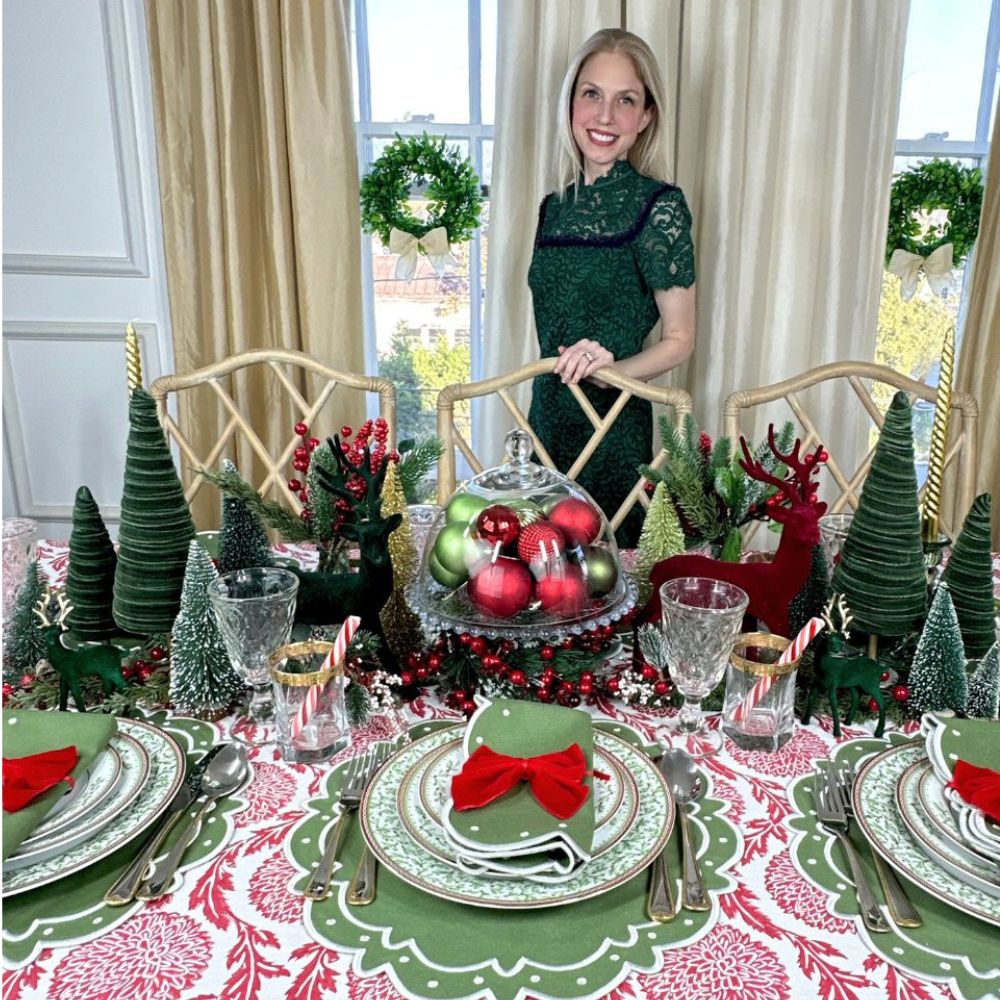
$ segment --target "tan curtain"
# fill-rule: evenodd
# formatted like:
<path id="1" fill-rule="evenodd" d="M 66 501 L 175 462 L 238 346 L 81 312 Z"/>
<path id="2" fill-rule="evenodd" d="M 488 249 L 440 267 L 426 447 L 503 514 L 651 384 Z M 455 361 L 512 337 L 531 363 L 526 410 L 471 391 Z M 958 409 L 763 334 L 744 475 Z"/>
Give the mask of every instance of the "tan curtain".
<path id="1" fill-rule="evenodd" d="M 994 500 L 992 523 L 993 549 L 1000 549 L 1000 446 L 997 435 L 1000 428 L 1000 394 L 997 390 L 997 374 L 1000 369 L 1000 136 L 1000 111 L 994 120 L 990 156 L 988 163 L 983 206 L 968 293 L 967 307 L 959 352 L 956 388 L 971 393 L 979 402 L 979 455 L 977 491 L 992 493 Z"/>
<path id="2" fill-rule="evenodd" d="M 153 85 L 161 196 L 176 370 L 183 373 L 251 348 L 278 347 L 302 350 L 337 368 L 364 372 L 361 300 L 358 177 L 353 122 L 349 49 L 349 4 L 287 0 L 197 0 L 193 2 L 146 2 Z M 272 383 L 261 375 L 236 382 L 237 402 L 273 454 L 298 417 Z M 179 421 L 202 455 L 225 424 L 218 404 L 207 394 L 188 392 L 179 395 Z M 330 424 L 363 419 L 364 402 L 359 393 L 337 392 Z M 195 514 L 200 527 L 211 522 L 218 504 L 207 494 Z M 243 446 L 236 457 L 242 472 L 252 476 L 252 454 Z"/>
<path id="3" fill-rule="evenodd" d="M 768 384 L 832 360 L 872 359 L 909 0 L 812 0 L 807 4 L 776 0 L 728 0 L 724 2 L 627 0 L 627 27 L 646 38 L 661 57 L 673 51 L 680 21 L 678 73 L 667 78 L 677 100 L 676 145 L 677 181 L 687 196 L 695 221 L 698 285 L 698 327 L 695 354 L 677 381 L 692 394 L 700 421 L 718 431 L 723 400 L 732 390 Z M 856 455 L 868 428 L 864 412 L 846 391 L 816 397 L 827 440 L 842 456 Z M 768 413 L 746 428 L 756 435 L 764 432 L 763 420 Z"/>
<path id="4" fill-rule="evenodd" d="M 621 0 L 499 0 L 495 139 L 491 186 L 489 251 L 484 328 L 484 375 L 488 377 L 509 371 L 539 357 L 527 276 L 541 198 L 555 187 L 558 98 L 563 77 L 574 53 L 589 36 L 601 28 L 620 26 Z M 489 465 L 501 459 L 503 435 L 514 426 L 508 412 L 495 396 L 484 398 L 475 418 L 475 452 Z M 530 382 L 514 395 L 526 410 L 530 397 Z"/>

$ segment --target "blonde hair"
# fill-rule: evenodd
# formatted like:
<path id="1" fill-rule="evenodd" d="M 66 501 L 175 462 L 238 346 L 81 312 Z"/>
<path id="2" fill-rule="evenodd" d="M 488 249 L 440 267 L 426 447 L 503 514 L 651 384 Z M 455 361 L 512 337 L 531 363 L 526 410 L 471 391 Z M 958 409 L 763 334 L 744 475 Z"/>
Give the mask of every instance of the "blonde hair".
<path id="1" fill-rule="evenodd" d="M 666 157 L 660 120 L 665 101 L 665 93 L 657 61 L 647 43 L 638 36 L 622 29 L 609 28 L 600 30 L 591 36 L 576 53 L 568 69 L 560 91 L 558 173 L 560 191 L 577 182 L 583 170 L 582 156 L 573 136 L 571 118 L 573 97 L 579 74 L 585 62 L 593 55 L 605 52 L 622 54 L 630 59 L 645 90 L 646 98 L 645 107 L 654 109 L 651 119 L 627 154 L 627 159 L 638 172 L 666 182 Z"/>

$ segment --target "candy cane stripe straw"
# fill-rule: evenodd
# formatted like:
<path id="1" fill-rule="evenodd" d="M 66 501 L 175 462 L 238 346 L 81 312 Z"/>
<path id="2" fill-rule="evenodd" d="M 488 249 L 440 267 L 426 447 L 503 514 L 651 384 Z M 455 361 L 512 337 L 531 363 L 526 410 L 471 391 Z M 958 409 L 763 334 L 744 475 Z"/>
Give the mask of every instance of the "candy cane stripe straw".
<path id="1" fill-rule="evenodd" d="M 827 624 L 822 618 L 815 617 L 810 619 L 776 662 L 775 666 L 785 665 L 798 659 L 812 641 Z M 733 721 L 744 722 L 753 710 L 762 700 L 775 682 L 777 676 L 772 674 L 759 677 L 741 704 L 737 706 L 733 713 Z"/>
<path id="2" fill-rule="evenodd" d="M 345 660 L 348 647 L 361 622 L 358 616 L 349 616 L 344 622 L 331 649 L 320 667 L 320 671 L 325 671 Z M 322 685 L 316 684 L 310 686 L 290 728 L 292 738 L 298 737 L 318 707 Z"/>

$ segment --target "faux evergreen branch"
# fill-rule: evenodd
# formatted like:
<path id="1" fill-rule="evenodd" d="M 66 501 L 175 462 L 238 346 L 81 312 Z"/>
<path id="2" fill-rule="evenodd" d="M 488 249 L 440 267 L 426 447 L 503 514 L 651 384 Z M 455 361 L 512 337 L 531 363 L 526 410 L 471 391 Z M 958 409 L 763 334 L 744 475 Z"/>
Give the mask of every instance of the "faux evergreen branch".
<path id="1" fill-rule="evenodd" d="M 668 666 L 666 641 L 660 628 L 654 625 L 647 624 L 640 627 L 638 634 L 639 648 L 646 662 L 661 670 L 665 670 Z"/>
<path id="2" fill-rule="evenodd" d="M 309 522 L 301 518 L 282 504 L 262 498 L 253 487 L 242 478 L 238 471 L 225 471 L 218 472 L 205 468 L 199 470 L 205 479 L 226 494 L 237 498 L 244 502 L 251 511 L 280 533 L 286 541 L 294 543 L 314 540 L 312 528 Z"/>
<path id="3" fill-rule="evenodd" d="M 362 684 L 355 682 L 350 682 L 347 687 L 345 693 L 346 708 L 350 724 L 354 727 L 363 726 L 368 720 L 371 714 L 372 706 L 372 700 L 367 689 Z"/>
<path id="4" fill-rule="evenodd" d="M 420 498 L 419 489 L 421 484 L 435 466 L 445 450 L 442 443 L 435 435 L 418 441 L 410 439 L 400 442 L 397 449 L 401 457 L 398 465 L 397 474 L 408 504 L 417 503 Z"/>

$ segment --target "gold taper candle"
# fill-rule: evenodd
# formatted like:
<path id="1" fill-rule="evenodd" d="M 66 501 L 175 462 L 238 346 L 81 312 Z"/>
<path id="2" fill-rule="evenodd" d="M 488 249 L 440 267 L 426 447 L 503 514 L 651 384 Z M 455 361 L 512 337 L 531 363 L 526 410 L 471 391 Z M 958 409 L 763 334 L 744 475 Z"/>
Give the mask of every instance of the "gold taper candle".
<path id="1" fill-rule="evenodd" d="M 934 542 L 938 541 L 941 492 L 947 447 L 951 397 L 954 370 L 955 328 L 952 324 L 946 333 L 942 350 L 926 483 L 923 496 L 922 519 L 922 534 L 925 541 Z"/>
<path id="2" fill-rule="evenodd" d="M 131 320 L 127 325 L 126 334 L 127 380 L 129 397 L 138 388 L 142 386 L 142 365 L 140 347 L 137 335 Z"/>

